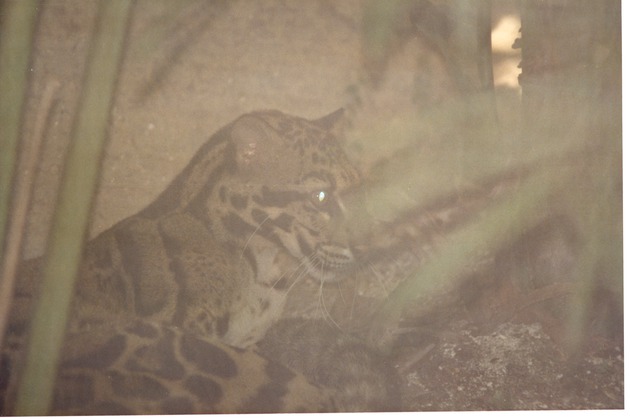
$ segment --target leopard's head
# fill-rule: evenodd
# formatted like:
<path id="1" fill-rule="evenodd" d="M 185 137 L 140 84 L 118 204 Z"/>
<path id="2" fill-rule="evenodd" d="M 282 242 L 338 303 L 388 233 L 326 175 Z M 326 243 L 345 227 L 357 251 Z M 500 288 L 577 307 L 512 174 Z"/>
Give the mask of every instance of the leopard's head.
<path id="1" fill-rule="evenodd" d="M 244 115 L 227 127 L 223 135 L 229 137 L 226 149 L 227 165 L 206 204 L 213 217 L 215 233 L 220 230 L 225 237 L 245 248 L 254 241 L 283 249 L 298 260 L 315 278 L 324 281 L 334 280 L 339 272 L 352 265 L 354 258 L 344 227 L 344 208 L 339 196 L 340 192 L 356 184 L 360 175 L 350 162 L 333 133 L 333 129 L 342 114 L 341 110 L 326 117 L 312 121 L 283 114 L 277 111 L 263 111 Z"/>

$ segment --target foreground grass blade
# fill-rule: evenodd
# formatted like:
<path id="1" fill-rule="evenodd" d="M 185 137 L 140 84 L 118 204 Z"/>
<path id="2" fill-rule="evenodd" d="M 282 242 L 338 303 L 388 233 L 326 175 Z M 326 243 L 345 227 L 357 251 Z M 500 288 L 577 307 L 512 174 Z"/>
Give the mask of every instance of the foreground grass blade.
<path id="1" fill-rule="evenodd" d="M 52 398 L 57 365 L 63 340 L 74 283 L 82 251 L 82 247 L 96 185 L 114 91 L 122 54 L 131 2 L 124 0 L 100 1 L 98 19 L 92 41 L 83 89 L 60 194 L 59 202 L 54 218 L 49 247 L 47 254 L 39 301 L 35 310 L 27 356 L 27 363 L 19 387 L 15 415 L 47 415 Z"/>
<path id="2" fill-rule="evenodd" d="M 11 193 L 10 185 L 16 165 L 17 144 L 20 136 L 21 116 L 25 101 L 28 77 L 28 68 L 34 29 L 37 12 L 37 1 L 11 1 L 5 2 L 0 10 L 3 16 L 0 17 L 0 93 L 0 160 L 0 266 L 4 264 L 5 254 L 5 237 Z M 9 277 L 0 279 L 0 348 L 3 340 L 9 307 L 9 302 L 12 295 L 14 278 Z"/>
<path id="3" fill-rule="evenodd" d="M 37 16 L 37 1 L 6 1 L 0 7 L 0 78 L 0 135 L 0 258 L 4 257 L 4 239 L 11 194 L 11 183 L 15 166 L 17 147 L 20 136 L 21 116 L 25 98 L 28 79 L 28 68 L 34 29 Z M 9 306 L 7 300 L 11 293 L 11 288 L 5 279 L 1 279 L 0 302 L 2 303 L 0 311 L 0 334 L 3 334 L 5 317 Z"/>
<path id="4" fill-rule="evenodd" d="M 0 255 L 3 255 L 3 243 L 10 196 L 10 185 L 14 169 L 17 146 L 20 133 L 21 115 L 25 99 L 28 79 L 28 69 L 38 2 L 29 0 L 22 1 L 7 1 L 1 6 L 0 27 L 0 162 Z"/>

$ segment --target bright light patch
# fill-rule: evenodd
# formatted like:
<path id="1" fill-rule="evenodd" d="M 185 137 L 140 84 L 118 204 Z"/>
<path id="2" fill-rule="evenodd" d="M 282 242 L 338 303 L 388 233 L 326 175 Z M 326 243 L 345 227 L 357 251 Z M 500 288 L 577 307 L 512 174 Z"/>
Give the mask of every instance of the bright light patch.
<path id="1" fill-rule="evenodd" d="M 520 60 L 520 49 L 512 49 L 515 40 L 520 37 L 519 29 L 521 25 L 520 18 L 516 15 L 505 15 L 498 23 L 492 32 L 492 48 L 495 56 L 494 61 L 494 65 L 495 85 L 519 89 L 518 76 L 521 71 L 518 67 Z"/>

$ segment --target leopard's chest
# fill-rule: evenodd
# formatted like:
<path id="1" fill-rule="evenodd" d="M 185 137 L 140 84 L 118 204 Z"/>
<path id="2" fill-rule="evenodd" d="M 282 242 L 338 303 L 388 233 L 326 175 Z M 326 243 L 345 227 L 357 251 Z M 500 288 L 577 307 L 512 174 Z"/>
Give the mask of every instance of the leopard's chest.
<path id="1" fill-rule="evenodd" d="M 95 325 L 105 326 L 140 319 L 178 326 L 238 347 L 247 347 L 262 338 L 268 328 L 280 315 L 286 298 L 285 283 L 280 281 L 283 271 L 289 263 L 276 249 L 252 243 L 245 249 L 235 244 L 219 243 L 204 223 L 188 213 L 177 213 L 154 219 L 134 217 L 124 221 L 90 242 L 81 269 L 71 321 L 71 331 L 80 331 Z"/>

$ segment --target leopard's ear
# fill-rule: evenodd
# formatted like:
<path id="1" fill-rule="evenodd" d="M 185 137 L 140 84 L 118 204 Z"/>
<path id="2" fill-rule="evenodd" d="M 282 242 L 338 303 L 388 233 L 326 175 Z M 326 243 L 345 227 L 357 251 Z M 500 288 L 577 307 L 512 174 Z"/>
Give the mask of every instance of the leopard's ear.
<path id="1" fill-rule="evenodd" d="M 339 108 L 339 109 L 325 116 L 318 119 L 311 121 L 316 125 L 322 129 L 326 131 L 336 131 L 342 128 L 343 117 L 345 112 L 344 108 Z"/>

